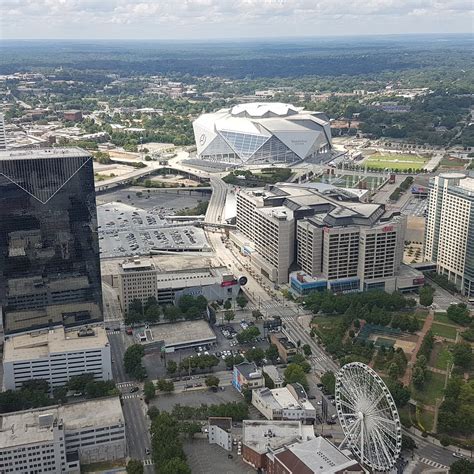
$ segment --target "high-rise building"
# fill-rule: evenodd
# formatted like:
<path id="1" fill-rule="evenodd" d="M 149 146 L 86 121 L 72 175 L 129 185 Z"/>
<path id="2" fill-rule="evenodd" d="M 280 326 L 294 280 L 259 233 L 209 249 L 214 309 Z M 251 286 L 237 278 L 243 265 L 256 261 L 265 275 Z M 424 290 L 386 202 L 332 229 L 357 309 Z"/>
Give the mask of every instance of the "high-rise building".
<path id="1" fill-rule="evenodd" d="M 100 267 L 92 157 L 79 148 L 55 148 L 0 152 L 0 305 L 3 315 L 3 327 L 5 334 L 24 332 L 45 327 L 82 325 L 103 320 Z"/>
<path id="2" fill-rule="evenodd" d="M 425 240 L 424 253 L 425 259 L 436 263 L 438 273 L 444 275 L 460 289 L 464 295 L 474 299 L 474 179 L 466 176 L 461 173 L 445 173 L 431 179 L 427 218 L 425 230 Z"/>
<path id="3" fill-rule="evenodd" d="M 6 137 L 5 130 L 4 115 L 0 113 L 0 150 L 5 150 L 6 148 Z"/>
<path id="4" fill-rule="evenodd" d="M 291 286 L 300 293 L 305 291 L 301 283 L 305 283 L 309 291 L 329 289 L 335 292 L 359 291 L 378 288 L 393 292 L 396 288 L 403 254 L 406 218 L 397 212 L 387 212 L 383 205 L 359 202 L 357 194 L 352 191 L 314 183 L 306 185 L 281 183 L 262 190 L 240 191 L 237 196 L 237 232 L 232 232 L 229 239 L 247 253 L 252 264 L 266 278 L 277 283 L 288 283 L 290 269 L 300 267 L 304 271 L 290 278 Z M 309 280 L 302 282 L 303 272 Z"/>

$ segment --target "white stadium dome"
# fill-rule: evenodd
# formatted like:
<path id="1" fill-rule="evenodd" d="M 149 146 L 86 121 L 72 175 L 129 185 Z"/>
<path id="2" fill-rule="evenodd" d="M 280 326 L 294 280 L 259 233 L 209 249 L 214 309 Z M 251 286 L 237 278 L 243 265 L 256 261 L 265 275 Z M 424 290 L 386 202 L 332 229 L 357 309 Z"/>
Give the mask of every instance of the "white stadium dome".
<path id="1" fill-rule="evenodd" d="M 193 122 L 193 126 L 198 158 L 202 160 L 233 164 L 234 165 L 274 163 L 292 163 L 311 158 L 316 159 L 325 157 L 332 147 L 330 125 L 327 117 L 323 113 L 307 111 L 300 107 L 296 107 L 290 104 L 266 103 L 250 103 L 237 105 L 229 109 L 222 109 L 214 113 L 203 114 Z"/>

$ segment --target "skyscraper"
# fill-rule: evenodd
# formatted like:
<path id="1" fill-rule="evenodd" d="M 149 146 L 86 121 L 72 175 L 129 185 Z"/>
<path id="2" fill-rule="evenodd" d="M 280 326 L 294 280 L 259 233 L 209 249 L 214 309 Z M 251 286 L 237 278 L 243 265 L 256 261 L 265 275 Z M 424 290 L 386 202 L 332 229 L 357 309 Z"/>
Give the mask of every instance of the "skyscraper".
<path id="1" fill-rule="evenodd" d="M 0 113 L 0 150 L 5 150 L 6 148 L 6 136 L 5 132 L 4 115 Z"/>
<path id="2" fill-rule="evenodd" d="M 474 179 L 467 177 L 461 173 L 444 173 L 430 180 L 430 191 L 428 203 L 428 212 L 426 225 L 424 254 L 426 259 L 435 262 L 437 266 L 437 272 L 444 275 L 457 286 L 467 297 L 474 298 Z"/>
<path id="3" fill-rule="evenodd" d="M 89 154 L 77 148 L 56 148 L 15 151 L 0 151 L 0 307 L 3 313 L 4 334 L 24 332 L 33 329 L 60 325 L 75 326 L 103 320 L 97 221 L 92 159 Z"/>

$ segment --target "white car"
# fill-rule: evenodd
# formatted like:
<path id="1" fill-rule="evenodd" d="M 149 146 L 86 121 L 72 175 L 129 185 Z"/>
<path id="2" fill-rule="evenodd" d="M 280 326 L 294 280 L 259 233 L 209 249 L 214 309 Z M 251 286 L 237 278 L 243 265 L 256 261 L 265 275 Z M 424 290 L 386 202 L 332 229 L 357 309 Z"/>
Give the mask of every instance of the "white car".
<path id="1" fill-rule="evenodd" d="M 464 457 L 461 453 L 455 452 L 453 454 L 454 457 L 459 458 L 464 458 Z"/>

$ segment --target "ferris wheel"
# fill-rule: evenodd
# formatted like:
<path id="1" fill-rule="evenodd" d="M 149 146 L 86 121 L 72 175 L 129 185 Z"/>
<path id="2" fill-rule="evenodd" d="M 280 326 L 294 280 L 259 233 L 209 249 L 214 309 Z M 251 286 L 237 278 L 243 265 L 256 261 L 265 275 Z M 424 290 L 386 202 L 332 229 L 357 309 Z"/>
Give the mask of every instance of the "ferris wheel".
<path id="1" fill-rule="evenodd" d="M 392 395 L 383 381 L 376 372 L 366 365 L 358 362 L 345 364 L 336 375 L 335 396 L 337 412 L 345 437 L 341 445 L 347 445 L 365 466 L 377 471 L 386 471 L 391 469 L 400 455 L 402 435 L 399 417 Z"/>

